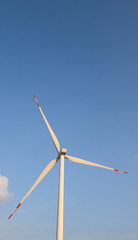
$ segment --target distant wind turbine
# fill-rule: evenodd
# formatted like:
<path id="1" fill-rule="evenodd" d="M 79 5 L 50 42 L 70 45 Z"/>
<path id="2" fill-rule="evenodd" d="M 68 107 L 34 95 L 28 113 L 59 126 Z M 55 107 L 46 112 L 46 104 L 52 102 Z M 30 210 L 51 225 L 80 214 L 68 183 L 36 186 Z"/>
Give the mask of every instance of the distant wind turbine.
<path id="1" fill-rule="evenodd" d="M 74 162 L 92 166 L 99 167 L 111 170 L 118 172 L 126 173 L 127 174 L 129 172 L 126 172 L 115 169 L 101 165 L 91 162 L 77 158 L 66 155 L 67 149 L 61 148 L 63 149 L 60 149 L 60 145 L 58 140 L 44 115 L 42 110 L 35 96 L 34 94 L 34 96 L 35 100 L 40 111 L 48 129 L 51 137 L 58 153 L 58 156 L 48 164 L 39 177 L 28 192 L 25 196 L 12 213 L 9 217 L 8 219 L 10 219 L 15 212 L 21 205 L 24 201 L 34 189 L 41 181 L 54 166 L 58 161 L 59 159 L 60 161 L 59 181 L 58 206 L 57 223 L 57 229 L 56 240 L 63 240 L 63 219 L 64 191 L 64 158 Z"/>

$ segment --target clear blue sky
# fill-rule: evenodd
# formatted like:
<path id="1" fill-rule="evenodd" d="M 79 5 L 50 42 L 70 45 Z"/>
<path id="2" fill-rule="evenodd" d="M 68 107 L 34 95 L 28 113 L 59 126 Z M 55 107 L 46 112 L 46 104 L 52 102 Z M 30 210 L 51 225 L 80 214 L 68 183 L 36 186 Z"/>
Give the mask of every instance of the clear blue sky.
<path id="1" fill-rule="evenodd" d="M 115 1 L 80 0 L 60 1 L 51 0 L 29 1 L 6 0 L 0 2 L 0 101 L 1 105 L 0 124 L 0 176 L 6 176 L 9 182 L 8 191 L 13 194 L 6 203 L 0 205 L 0 235 L 2 240 L 22 240 L 27 239 L 32 240 L 45 239 L 54 240 L 56 235 L 58 185 L 59 163 L 52 170 L 22 205 L 9 222 L 8 217 L 24 196 L 50 160 L 56 158 L 56 152 L 38 108 L 32 95 L 35 93 L 41 107 L 53 129 L 62 147 L 66 147 L 70 155 L 129 172 L 128 175 L 97 168 L 72 163 L 66 160 L 65 165 L 64 240 L 117 240 L 138 240 L 138 234 L 138 137 L 138 1 L 119 0 Z"/>

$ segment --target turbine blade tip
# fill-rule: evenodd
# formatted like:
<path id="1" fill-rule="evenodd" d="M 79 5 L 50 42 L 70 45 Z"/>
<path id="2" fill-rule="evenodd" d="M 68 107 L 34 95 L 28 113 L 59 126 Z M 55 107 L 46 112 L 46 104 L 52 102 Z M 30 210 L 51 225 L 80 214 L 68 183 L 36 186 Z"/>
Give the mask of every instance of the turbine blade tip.
<path id="1" fill-rule="evenodd" d="M 8 218 L 8 220 L 12 217 L 12 213 Z"/>
<path id="2" fill-rule="evenodd" d="M 33 94 L 34 97 L 38 107 L 40 106 L 37 100 L 35 95 Z"/>
<path id="3" fill-rule="evenodd" d="M 129 173 L 127 172 L 121 171 L 116 169 L 113 170 L 117 172 L 121 172 L 127 174 Z"/>

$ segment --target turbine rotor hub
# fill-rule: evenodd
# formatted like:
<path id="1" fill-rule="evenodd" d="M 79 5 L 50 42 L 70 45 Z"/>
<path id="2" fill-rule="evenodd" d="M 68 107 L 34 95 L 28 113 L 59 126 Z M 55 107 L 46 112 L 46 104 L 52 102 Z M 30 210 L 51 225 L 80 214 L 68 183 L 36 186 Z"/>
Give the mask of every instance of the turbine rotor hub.
<path id="1" fill-rule="evenodd" d="M 63 148 L 60 150 L 60 154 L 58 155 L 66 155 L 67 151 L 67 149 Z"/>

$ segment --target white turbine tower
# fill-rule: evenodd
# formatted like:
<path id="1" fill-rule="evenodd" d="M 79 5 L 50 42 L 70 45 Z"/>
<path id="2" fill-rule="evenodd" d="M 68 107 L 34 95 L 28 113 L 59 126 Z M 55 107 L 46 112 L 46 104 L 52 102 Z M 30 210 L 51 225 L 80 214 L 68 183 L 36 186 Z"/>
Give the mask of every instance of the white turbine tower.
<path id="1" fill-rule="evenodd" d="M 47 120 L 43 113 L 41 108 L 35 96 L 34 94 L 34 96 L 35 100 L 45 122 L 50 134 L 57 151 L 58 152 L 58 156 L 48 164 L 39 177 L 28 192 L 25 196 L 12 213 L 9 217 L 8 219 L 10 219 L 15 212 L 21 205 L 24 201 L 34 189 L 47 174 L 60 159 L 59 183 L 58 203 L 57 223 L 57 229 L 56 240 L 63 240 L 63 217 L 64 199 L 64 158 L 65 158 L 71 161 L 78 163 L 94 166 L 103 168 L 115 171 L 118 172 L 127 173 L 129 172 L 126 172 L 115 169 L 101 165 L 91 162 L 77 158 L 66 155 L 67 149 L 61 148 L 63 149 L 60 149 L 60 145 L 57 138 L 54 133 Z"/>

